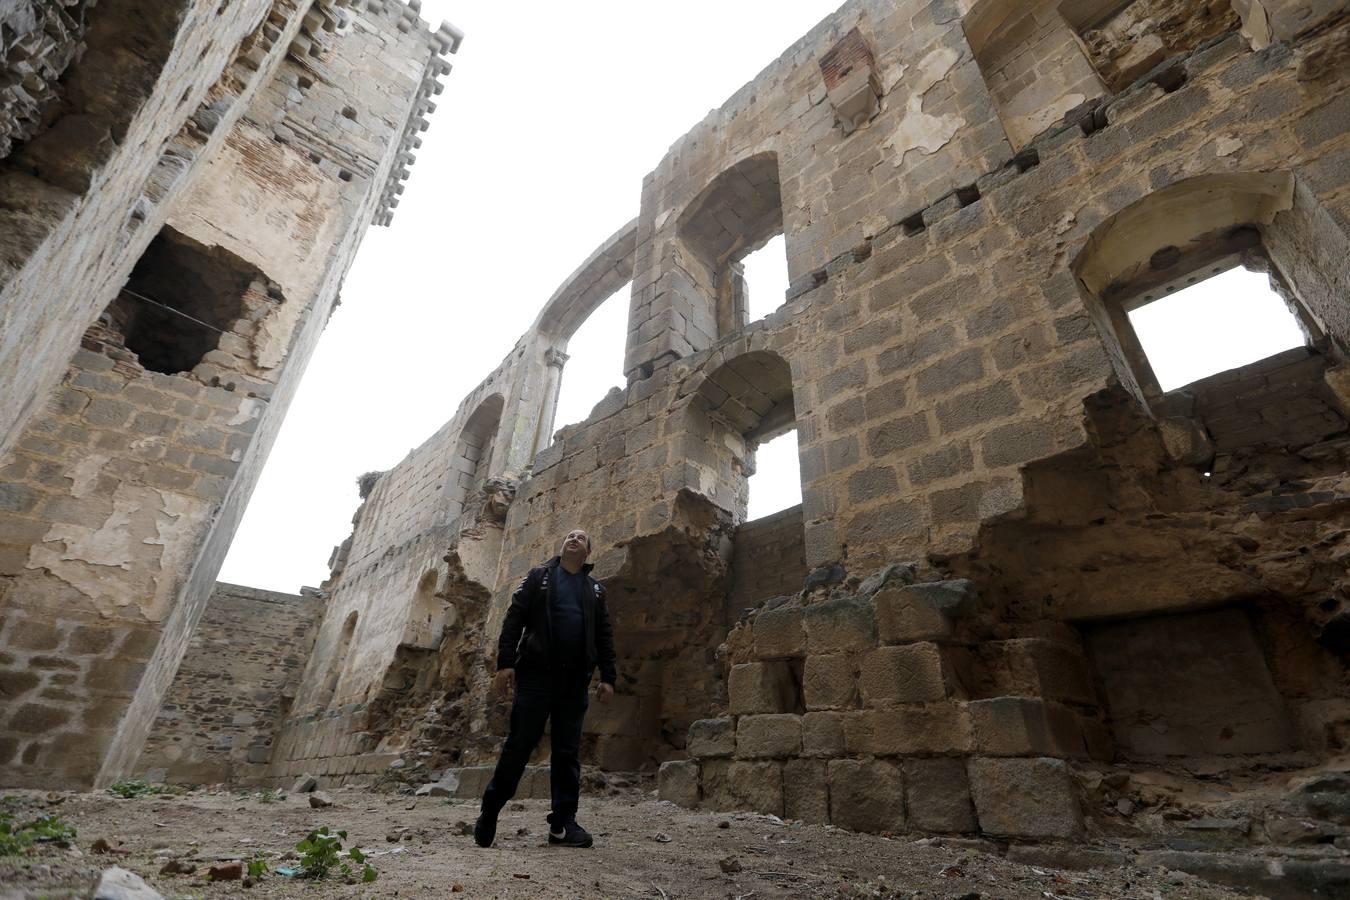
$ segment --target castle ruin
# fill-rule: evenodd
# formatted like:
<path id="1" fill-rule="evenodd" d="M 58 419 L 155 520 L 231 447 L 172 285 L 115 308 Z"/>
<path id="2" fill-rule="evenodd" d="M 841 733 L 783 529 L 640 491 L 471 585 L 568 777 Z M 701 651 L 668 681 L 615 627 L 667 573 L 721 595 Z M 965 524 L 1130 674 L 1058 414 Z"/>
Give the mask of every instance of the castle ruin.
<path id="1" fill-rule="evenodd" d="M 849 0 L 675 143 L 643 183 L 636 217 L 605 240 L 545 302 L 531 327 L 444 426 L 391 470 L 364 478 L 352 536 L 335 551 L 311 654 L 273 721 L 249 762 L 254 783 L 434 781 L 465 799 L 480 794 L 505 728 L 489 693 L 494 641 L 512 588 L 570 527 L 587 527 L 615 623 L 621 678 L 614 704 L 591 709 L 583 752 L 604 771 L 659 770 L 659 796 L 688 807 L 749 810 L 862 831 L 967 834 L 1033 841 L 1178 832 L 1168 802 L 1218 778 L 1228 787 L 1202 820 L 1222 823 L 1239 806 L 1254 824 L 1224 842 L 1283 847 L 1344 841 L 1350 743 L 1350 78 L 1350 15 L 1336 0 Z M 131 770 L 195 622 L 286 390 L 324 319 L 346 258 L 296 259 L 324 227 L 354 245 L 401 150 L 392 137 L 381 156 L 308 157 L 313 129 L 291 124 L 311 100 L 284 38 L 246 78 L 199 87 L 215 130 L 144 116 L 170 139 L 172 163 L 125 188 L 140 201 L 118 204 L 61 154 L 68 206 L 40 195 L 4 214 L 69 237 L 22 245 L 3 287 L 46 370 L 24 369 L 32 410 L 16 410 L 0 508 L 7 712 L 0 739 L 10 779 L 75 783 Z M 1237 267 L 1263 273 L 1301 328 L 1303 346 L 1172 390 L 1163 390 L 1128 314 L 1164 296 Z M 235 279 L 244 330 L 226 334 L 187 377 L 149 374 L 126 354 L 137 331 L 107 301 L 124 282 L 154 296 L 157 278 L 186 268 L 214 286 Z M 631 280 L 624 387 L 604 397 L 585 421 L 553 433 L 568 340 L 604 299 Z M 236 165 L 247 185 L 283 164 L 305 171 L 312 196 L 282 196 L 288 231 L 246 248 L 229 223 L 239 213 L 193 168 Z M 746 521 L 746 483 L 758 444 L 797 430 L 803 504 L 766 520 Z M 406 122 L 439 63 L 434 35 L 372 28 L 329 45 L 339 62 L 369 38 L 416 45 L 389 98 Z M 749 323 L 742 258 L 783 234 L 791 287 L 777 311 Z M 55 334 L 75 314 L 30 318 L 24 290 L 83 304 L 81 329 Z M 165 536 L 93 578 L 132 527 Z M 85 257 L 106 293 L 52 291 Z M 177 713 L 161 717 L 146 765 L 161 770 Z M 69 723 L 104 737 L 78 748 L 45 739 Z M 122 699 L 80 711 L 87 677 Z M 79 331 L 106 307 L 62 377 Z M 50 704 L 38 694 L 68 683 L 72 699 Z M 340 218 L 306 215 L 314 202 L 342 208 Z"/>

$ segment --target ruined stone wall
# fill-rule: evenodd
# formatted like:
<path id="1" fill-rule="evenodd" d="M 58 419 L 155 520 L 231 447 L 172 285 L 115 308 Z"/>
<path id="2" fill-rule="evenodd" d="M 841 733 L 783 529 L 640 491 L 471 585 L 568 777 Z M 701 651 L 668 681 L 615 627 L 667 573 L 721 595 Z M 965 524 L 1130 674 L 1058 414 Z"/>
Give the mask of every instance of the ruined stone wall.
<path id="1" fill-rule="evenodd" d="M 745 610 L 756 608 L 769 598 L 794 595 L 799 592 L 808 572 L 805 562 L 802 529 L 801 506 L 796 506 L 741 525 L 736 529 L 725 620 L 734 623 Z"/>
<path id="2" fill-rule="evenodd" d="M 291 707 L 323 608 L 323 601 L 315 595 L 289 595 L 218 582 L 194 634 L 135 768 L 151 781 L 181 784 L 259 784 L 268 769 L 276 729 Z"/>
<path id="3" fill-rule="evenodd" d="M 0 381 L 4 394 L 0 452 L 9 452 L 80 344 L 80 334 L 112 300 L 178 195 L 245 105 L 248 95 L 284 55 L 286 39 L 271 54 L 256 38 L 252 44 L 260 49 L 245 77 L 231 77 L 224 91 L 218 85 L 251 35 L 260 35 L 272 4 L 264 0 L 232 4 L 218 16 L 210 2 L 125 2 L 100 3 L 87 11 L 82 53 L 65 68 L 43 108 L 42 125 L 0 160 L 1 191 L 10 201 L 4 212 L 3 262 L 0 276 Z M 276 32 L 292 33 L 300 27 L 300 12 L 293 8 Z M 222 127 L 216 132 L 191 123 L 206 109 Z M 193 131 L 186 149 L 177 139 Z M 141 148 L 164 148 L 164 158 Z M 131 42 L 139 53 L 121 52 Z"/>
<path id="4" fill-rule="evenodd" d="M 380 210 L 406 124 L 421 115 L 428 73 L 441 70 L 439 39 L 423 29 L 408 29 L 403 7 L 354 14 L 318 51 L 297 58 L 295 46 L 307 32 L 302 9 L 279 4 L 212 91 L 214 99 L 179 143 L 203 155 L 201 176 L 187 187 L 115 300 L 87 333 L 63 380 L 19 439 L 6 471 L 4 602 L 8 664 L 34 671 L 29 655 L 59 648 L 52 674 L 25 680 L 3 728 L 7 780 L 80 785 L 129 773 L 185 649 L 286 407 L 336 299 L 338 287 L 366 227 Z M 165 327 L 148 298 L 216 320 L 207 341 L 185 356 L 188 333 Z M 302 91 L 307 79 L 349 87 L 368 119 L 358 130 L 338 91 Z M 262 90 L 240 92 L 241 72 L 261 71 Z M 166 184 L 176 184 L 184 166 L 164 165 Z M 373 66 L 384 80 L 371 87 L 364 73 Z M 243 105 L 232 125 L 225 111 Z M 76 642 L 75 633 L 105 636 Z M 216 133 L 214 145 L 199 136 Z"/>
<path id="5" fill-rule="evenodd" d="M 490 762 L 502 722 L 485 692 L 508 595 L 527 569 L 555 553 L 558 537 L 579 524 L 594 537 L 595 574 L 606 583 L 620 657 L 618 697 L 590 728 L 587 759 L 607 767 L 662 765 L 662 791 L 670 800 L 719 808 L 750 808 L 870 830 L 978 831 L 1025 838 L 1078 837 L 1105 826 L 1083 811 L 1117 807 L 1142 741 L 1127 726 L 1159 681 L 1133 677 L 1152 646 L 1212 631 L 1233 648 L 1207 669 L 1178 652 L 1165 678 L 1177 705 L 1142 711 L 1178 722 L 1232 685 L 1251 721 L 1224 704 L 1178 744 L 1184 755 L 1223 749 L 1195 769 L 1314 771 L 1345 744 L 1348 689 L 1345 658 L 1346 19 L 1306 8 L 1300 26 L 1285 4 L 1245 4 L 1218 32 L 1171 43 L 1157 69 L 1064 105 L 1020 135 L 1002 117 L 971 23 L 992 3 L 847 3 L 678 142 L 644 182 L 633 253 L 627 384 L 537 452 L 495 459 L 490 473 L 522 476 L 503 519 L 497 563 L 441 582 L 446 601 L 465 593 L 483 620 L 443 634 L 438 661 L 457 660 L 455 681 L 404 693 L 409 716 L 361 720 L 365 752 L 409 747 L 403 772 Z M 1126 317 L 1126 305 L 1207 274 L 1224 259 L 1269 272 L 1310 339 L 1303 350 L 1165 394 L 1159 388 Z M 803 578 L 738 627 L 738 553 L 753 553 L 759 534 L 745 525 L 746 478 L 757 444 L 795 426 L 800 447 Z M 428 530 L 398 544 L 398 518 L 413 513 L 407 502 L 363 511 L 356 542 L 398 560 L 398 593 L 388 598 L 365 587 L 359 618 L 398 617 L 441 550 Z M 548 433 L 548 344 L 538 325 L 494 376 L 512 435 Z M 781 230 L 793 282 L 783 307 L 747 324 L 738 262 Z M 323 625 L 326 645 L 375 661 L 391 676 L 406 671 L 383 628 L 342 643 L 353 608 L 334 608 Z M 391 485 L 425 484 L 456 461 L 443 440 L 438 463 L 419 456 L 385 476 Z M 307 748 L 295 766 L 348 738 L 312 733 L 304 720 L 287 723 Z M 1052 81 L 1035 97 L 1064 99 L 1063 66 L 1027 66 L 1022 74 Z M 1176 809 L 1152 795 L 1146 828 L 1167 828 Z M 450 534 L 448 567 L 468 545 Z M 352 686 L 376 684 L 378 665 Z"/>

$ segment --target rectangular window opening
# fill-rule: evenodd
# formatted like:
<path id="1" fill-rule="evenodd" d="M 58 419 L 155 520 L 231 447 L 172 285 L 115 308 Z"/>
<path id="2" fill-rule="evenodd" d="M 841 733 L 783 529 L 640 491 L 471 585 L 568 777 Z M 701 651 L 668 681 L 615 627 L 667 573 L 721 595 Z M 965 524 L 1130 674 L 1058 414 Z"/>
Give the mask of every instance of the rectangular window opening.
<path id="1" fill-rule="evenodd" d="M 758 321 L 779 308 L 785 301 L 789 284 L 787 264 L 785 236 L 780 234 L 771 239 L 762 247 L 748 254 L 741 260 L 745 283 L 747 318 L 749 322 Z"/>
<path id="2" fill-rule="evenodd" d="M 800 470 L 798 455 L 797 432 L 795 427 L 761 444 L 755 451 L 755 468 L 747 483 L 748 500 L 747 521 L 759 520 L 802 503 Z"/>
<path id="3" fill-rule="evenodd" d="M 1268 274 L 1249 270 L 1230 260 L 1213 263 L 1204 269 L 1148 291 L 1126 306 L 1127 315 L 1162 391 L 1170 391 L 1225 371 L 1246 366 L 1308 343 L 1308 336 L 1286 301 L 1272 289 Z"/>

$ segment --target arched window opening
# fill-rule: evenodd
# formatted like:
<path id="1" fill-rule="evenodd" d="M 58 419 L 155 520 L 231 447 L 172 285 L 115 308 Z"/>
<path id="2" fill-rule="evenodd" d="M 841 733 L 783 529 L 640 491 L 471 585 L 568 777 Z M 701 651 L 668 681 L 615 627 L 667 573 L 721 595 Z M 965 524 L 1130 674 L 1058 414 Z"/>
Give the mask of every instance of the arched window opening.
<path id="1" fill-rule="evenodd" d="M 1178 284 L 1169 284 L 1138 296 L 1127 308 L 1128 317 L 1161 390 L 1166 392 L 1228 370 L 1245 366 L 1307 344 L 1308 336 L 1284 300 L 1271 287 L 1269 275 L 1244 269 L 1233 260 L 1216 262 L 1204 272 L 1188 275 Z"/>
<path id="2" fill-rule="evenodd" d="M 749 478 L 757 472 L 757 452 L 781 436 L 794 435 L 788 442 L 795 444 L 795 417 L 790 368 L 778 354 L 756 350 L 729 360 L 709 375 L 701 385 L 694 405 L 689 458 L 700 474 L 699 490 L 733 513 L 739 523 L 749 517 Z M 764 491 L 764 507 L 774 507 L 773 498 L 782 499 L 790 489 L 781 486 L 788 468 L 796 472 L 781 443 L 773 448 L 770 486 Z M 799 472 L 795 491 L 800 492 Z"/>
<path id="3" fill-rule="evenodd" d="M 780 234 L 770 240 L 762 247 L 746 255 L 740 262 L 746 298 L 744 302 L 748 322 L 758 321 L 778 309 L 784 303 L 789 284 L 785 236 Z"/>
<path id="4" fill-rule="evenodd" d="M 691 409 L 685 457 L 699 480 L 698 490 L 731 513 L 737 525 L 732 541 L 731 578 L 723 612 L 728 622 L 734 622 L 742 610 L 755 607 L 770 597 L 799 592 L 807 573 L 800 472 L 797 460 L 796 420 L 790 368 L 783 358 L 769 351 L 753 351 L 726 361 L 703 381 Z"/>
<path id="5" fill-rule="evenodd" d="M 681 277 L 673 280 L 669 289 L 672 294 L 671 308 L 683 319 L 681 326 L 689 346 L 696 351 L 711 345 L 718 338 L 741 330 L 750 320 L 745 262 L 748 257 L 768 247 L 784 230 L 780 183 L 776 154 L 765 153 L 744 159 L 717 177 L 688 205 L 677 222 L 677 233 L 683 247 Z M 787 287 L 776 290 L 771 277 L 765 286 L 754 290 L 775 308 L 781 304 Z M 781 247 L 765 256 L 766 266 L 776 257 L 785 268 L 786 252 Z M 757 258 L 755 270 L 761 269 Z"/>
<path id="6" fill-rule="evenodd" d="M 317 706 L 322 709 L 328 708 L 334 701 L 341 675 L 346 665 L 358 620 L 358 612 L 352 611 L 345 619 L 337 646 L 332 656 L 329 668 L 324 681 L 321 699 Z"/>
<path id="7" fill-rule="evenodd" d="M 624 353 L 631 287 L 631 280 L 611 294 L 565 342 L 566 353 L 556 353 L 552 365 L 562 365 L 561 382 L 553 430 L 584 421 L 610 389 L 620 387 L 624 381 Z"/>
<path id="8" fill-rule="evenodd" d="M 503 396 L 494 393 L 481 402 L 466 422 L 461 432 L 450 468 L 446 498 L 447 520 L 458 517 L 470 495 L 481 489 L 482 483 L 490 475 L 495 445 L 495 439 L 504 405 Z"/>
<path id="9" fill-rule="evenodd" d="M 1073 264 L 1088 311 L 1106 345 L 1120 380 L 1158 419 L 1167 421 L 1173 454 L 1205 469 L 1217 456 L 1236 450 L 1307 447 L 1348 427 L 1329 369 L 1341 360 L 1349 323 L 1335 286 L 1350 246 L 1340 229 L 1323 221 L 1316 200 L 1300 189 L 1288 172 L 1198 176 L 1164 188 L 1121 210 L 1096 227 Z"/>

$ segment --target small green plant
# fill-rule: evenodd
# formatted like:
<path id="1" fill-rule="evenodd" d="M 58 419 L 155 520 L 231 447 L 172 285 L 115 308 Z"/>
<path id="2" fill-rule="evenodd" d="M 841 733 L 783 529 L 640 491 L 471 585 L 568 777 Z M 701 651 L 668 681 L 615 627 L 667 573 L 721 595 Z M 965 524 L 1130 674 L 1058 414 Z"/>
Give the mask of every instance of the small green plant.
<path id="1" fill-rule="evenodd" d="M 77 834 L 76 829 L 68 823 L 54 815 L 42 815 L 24 827 L 33 835 L 36 842 L 67 843 L 73 842 Z"/>
<path id="2" fill-rule="evenodd" d="M 269 871 L 269 866 L 267 861 L 260 856 L 255 858 L 248 863 L 247 870 L 249 877 L 256 879 L 265 876 Z"/>
<path id="3" fill-rule="evenodd" d="M 274 788 L 269 788 L 258 792 L 257 798 L 260 803 L 269 804 L 275 803 L 283 801 L 286 795 L 284 791 Z"/>
<path id="4" fill-rule="evenodd" d="M 69 846 L 74 840 L 77 834 L 76 829 L 57 816 L 44 814 L 25 824 L 18 825 L 9 811 L 0 811 L 0 856 L 14 855 L 22 852 L 36 843 L 52 843 L 62 846 Z"/>
<path id="5" fill-rule="evenodd" d="M 180 792 L 178 788 L 167 785 L 149 783 L 143 779 L 136 778 L 119 781 L 107 788 L 108 792 L 124 799 L 133 799 L 137 797 L 148 795 L 173 795 Z"/>
<path id="6" fill-rule="evenodd" d="M 33 842 L 32 834 L 15 825 L 11 817 L 0 813 L 0 857 L 14 855 L 25 851 Z"/>
<path id="7" fill-rule="evenodd" d="M 356 880 L 353 864 L 361 867 L 360 882 L 367 883 L 375 881 L 378 876 L 376 869 L 367 862 L 367 858 L 356 846 L 347 851 L 345 862 L 342 858 L 342 841 L 347 838 L 347 831 L 331 832 L 327 826 L 321 826 L 296 845 L 296 850 L 300 853 L 301 877 L 316 879 L 323 879 L 330 871 L 335 869 L 348 881 Z"/>

